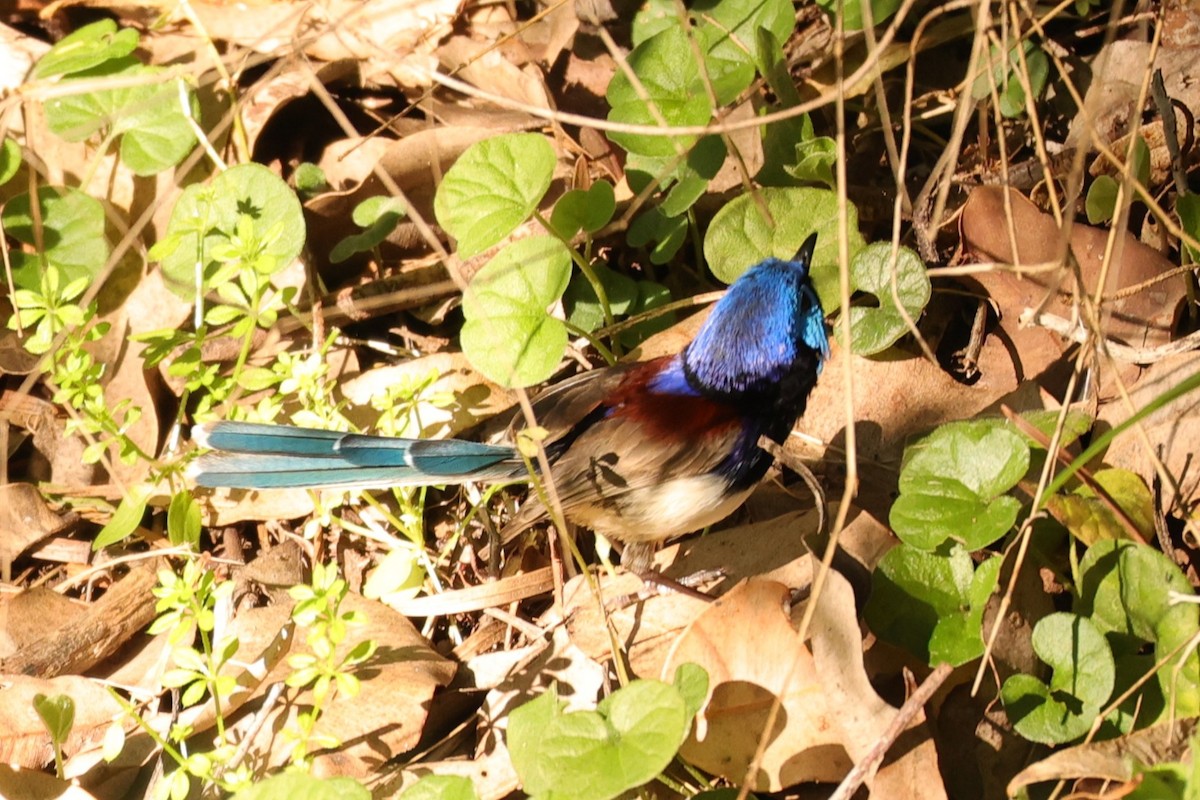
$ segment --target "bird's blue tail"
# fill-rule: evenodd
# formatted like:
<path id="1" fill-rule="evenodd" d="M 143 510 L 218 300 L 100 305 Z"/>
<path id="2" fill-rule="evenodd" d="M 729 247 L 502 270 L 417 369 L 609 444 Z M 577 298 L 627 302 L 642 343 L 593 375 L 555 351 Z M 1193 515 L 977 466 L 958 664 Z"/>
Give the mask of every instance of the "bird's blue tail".
<path id="1" fill-rule="evenodd" d="M 324 487 L 337 488 L 419 485 L 510 479 L 522 476 L 525 464 L 514 447 L 455 440 L 424 440 L 383 437 L 295 427 L 236 422 L 220 422 L 193 427 L 193 439 L 201 446 L 213 449 L 196 460 L 189 471 L 199 486 L 256 489 Z"/>

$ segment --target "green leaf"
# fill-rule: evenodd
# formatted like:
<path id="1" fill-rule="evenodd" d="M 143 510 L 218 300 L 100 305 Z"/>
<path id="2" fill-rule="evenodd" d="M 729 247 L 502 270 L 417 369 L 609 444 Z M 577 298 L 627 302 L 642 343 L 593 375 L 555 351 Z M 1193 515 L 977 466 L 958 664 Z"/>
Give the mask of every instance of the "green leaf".
<path id="1" fill-rule="evenodd" d="M 1100 175 L 1095 178 L 1087 193 L 1085 204 L 1087 217 L 1090 224 L 1094 225 L 1112 219 L 1114 214 L 1119 184 L 1115 178 L 1107 175 Z"/>
<path id="2" fill-rule="evenodd" d="M 437 220 L 457 241 L 458 253 L 461 258 L 469 258 L 500 242 L 533 214 L 550 185 L 556 162 L 554 150 L 543 135 L 530 133 L 503 135 L 477 143 L 468 148 L 446 174 L 436 193 L 434 208 Z"/>
<path id="3" fill-rule="evenodd" d="M 1112 653 L 1103 635 L 1088 618 L 1060 611 L 1038 621 L 1033 633 L 1032 641 L 1035 653 L 1054 670 L 1049 685 L 1030 675 L 1016 674 L 1007 679 L 1002 687 L 1001 696 L 1009 718 L 1017 732 L 1026 739 L 1050 745 L 1072 741 L 1086 733 L 1110 696 L 1114 687 L 1115 669 Z"/>
<path id="4" fill-rule="evenodd" d="M 1189 193 L 1185 193 L 1178 196 L 1176 200 L 1176 210 L 1183 230 L 1194 239 L 1200 241 L 1200 195 Z M 1185 244 L 1191 263 L 1200 262 L 1200 250 Z"/>
<path id="5" fill-rule="evenodd" d="M 906 448 L 900 479 L 900 490 L 905 492 L 906 482 L 930 476 L 953 478 L 981 496 L 993 497 L 1011 490 L 1025 474 L 1029 466 L 1029 448 L 1024 438 L 1000 419 L 984 419 L 945 424 Z"/>
<path id="6" fill-rule="evenodd" d="M 594 288 L 589 280 L 580 272 L 572 277 L 563 297 L 568 322 L 584 331 L 589 333 L 601 327 L 605 322 L 603 311 Z M 611 312 L 616 316 L 622 316 L 631 312 L 639 296 L 638 284 L 634 279 L 611 269 L 603 263 L 598 262 L 592 265 L 593 272 L 605 290 Z"/>
<path id="7" fill-rule="evenodd" d="M 777 41 L 786 41 L 795 26 L 795 12 L 792 3 L 785 0 L 697 0 L 691 4 L 690 15 L 705 52 L 706 71 L 713 86 L 719 104 L 725 105 L 733 101 L 750 85 L 759 66 L 755 58 L 755 45 L 759 29 L 767 30 Z"/>
<path id="8" fill-rule="evenodd" d="M 150 495 L 150 488 L 141 484 L 131 486 L 107 524 L 100 530 L 92 546 L 94 552 L 122 541 L 132 534 L 140 524 L 144 516 L 148 499 Z"/>
<path id="9" fill-rule="evenodd" d="M 660 126 L 664 123 L 670 127 L 704 125 L 712 118 L 710 104 L 686 33 L 677 25 L 664 29 L 636 47 L 627 58 L 628 65 L 641 81 L 649 103 L 640 96 L 623 70 L 617 70 L 607 89 L 606 96 L 610 106 L 609 121 L 625 124 Z M 647 134 L 608 132 L 609 138 L 629 152 L 652 156 L 671 156 L 687 150 L 696 136 L 673 137 Z M 657 110 L 663 121 L 652 111 L 652 107 Z"/>
<path id="10" fill-rule="evenodd" d="M 900 494 L 891 510 L 889 520 L 898 537 L 912 546 L 934 551 L 949 541 L 957 541 L 972 551 L 987 546 L 1001 537 L 1012 527 L 1020 510 L 1020 502 L 1006 494 L 1028 471 L 1030 460 L 1029 448 L 1024 438 L 997 419 L 946 424 L 906 448 L 899 484 Z"/>
<path id="11" fill-rule="evenodd" d="M 303 162 L 296 167 L 292 175 L 292 182 L 299 194 L 305 197 L 310 197 L 329 188 L 327 178 L 323 170 L 316 164 L 309 162 Z"/>
<path id="12" fill-rule="evenodd" d="M 466 777 L 451 775 L 436 775 L 430 774 L 423 777 L 400 794 L 398 800 L 477 800 L 478 796 L 471 781 Z"/>
<path id="13" fill-rule="evenodd" d="M 389 196 L 379 196 L 366 199 L 356 206 L 352 214 L 352 218 L 356 225 L 365 229 L 362 233 L 347 236 L 336 244 L 330 252 L 330 263 L 340 263 L 360 252 L 370 252 L 383 243 L 396 227 L 405 214 L 404 202 Z"/>
<path id="14" fill-rule="evenodd" d="M 4 185 L 14 177 L 19 169 L 22 162 L 20 145 L 14 140 L 6 137 L 0 144 L 0 185 Z"/>
<path id="15" fill-rule="evenodd" d="M 199 505 L 189 491 L 181 490 L 174 495 L 168 508 L 167 524 L 168 538 L 173 546 L 187 545 L 193 549 L 198 550 L 201 531 L 201 517 Z"/>
<path id="16" fill-rule="evenodd" d="M 1047 506 L 1057 519 L 1079 540 L 1090 545 L 1101 539 L 1114 539 L 1129 538 L 1125 528 L 1110 509 L 1087 485 L 1080 487 L 1070 494 L 1053 496 L 1047 502 Z M 1148 539 L 1154 536 L 1154 510 L 1153 497 L 1141 477 L 1131 471 L 1120 469 L 1101 469 L 1092 476 L 1130 519 L 1143 538 Z"/>
<path id="17" fill-rule="evenodd" d="M 990 97 L 992 82 L 997 86 L 999 97 L 999 109 L 1004 117 L 1013 118 L 1025 113 L 1025 93 L 1019 73 L 1027 68 L 1029 85 L 1035 98 L 1040 97 L 1045 87 L 1049 73 L 1049 59 L 1043 50 L 1032 40 L 1026 39 L 1010 45 L 1007 60 L 1002 56 L 998 46 L 993 45 L 989 52 L 989 63 L 993 65 L 991 76 L 985 73 L 978 76 L 972 86 L 972 96 L 976 101 Z M 1023 54 L 1025 66 L 1021 64 Z"/>
<path id="18" fill-rule="evenodd" d="M 152 76 L 165 73 L 161 68 L 144 66 L 133 57 L 107 61 L 89 70 L 73 74 L 69 80 L 92 80 L 108 78 L 145 79 L 147 84 L 114 89 L 84 92 L 51 99 L 45 105 L 47 124 L 54 133 L 69 141 L 81 141 L 100 130 L 108 130 L 121 139 L 120 152 L 123 163 L 138 175 L 153 175 L 181 161 L 196 143 L 193 130 L 180 106 L 179 78 L 158 82 L 149 82 Z M 194 115 L 198 107 L 189 88 L 186 93 Z"/>
<path id="19" fill-rule="evenodd" d="M 879 563 L 873 576 L 871 594 L 865 610 L 866 618 L 876 636 L 906 648 L 931 666 L 943 662 L 958 666 L 979 657 L 983 652 L 982 617 L 988 599 L 997 584 L 1002 558 L 993 556 L 975 569 L 965 548 L 956 547 L 947 555 L 932 554 L 902 543 L 888 552 Z"/>
<path id="20" fill-rule="evenodd" d="M 893 266 L 892 247 L 890 243 L 881 242 L 867 246 L 856 254 L 851 263 L 851 282 L 861 291 L 871 294 L 878 302 L 877 306 L 853 306 L 850 311 L 852 330 L 852 350 L 859 355 L 873 355 L 889 347 L 909 330 L 899 309 L 903 309 L 914 323 L 922 312 L 931 295 L 931 287 L 924 264 L 916 253 L 904 247 L 898 249 Z M 898 306 L 892 290 L 893 272 L 899 301 Z"/>
<path id="21" fill-rule="evenodd" d="M 958 542 L 973 551 L 988 546 L 1006 534 L 1014 525 L 1021 508 L 1020 501 L 1006 495 L 988 499 L 981 497 L 956 479 L 944 477 L 923 475 L 913 479 L 891 508 L 889 521 L 897 536 L 905 543 L 923 550 L 936 550 L 949 541 Z"/>
<path id="22" fill-rule="evenodd" d="M 722 138 L 716 135 L 711 135 L 700 138 L 690 150 L 686 159 L 674 173 L 675 182 L 660 206 L 661 212 L 668 217 L 675 217 L 684 214 L 704 193 L 713 177 L 718 173 L 726 158 L 727 148 Z"/>
<path id="23" fill-rule="evenodd" d="M 1153 643 L 1156 661 L 1185 646 L 1200 629 L 1200 608 L 1194 603 L 1172 603 L 1170 597 L 1171 592 L 1191 597 L 1195 592 L 1177 565 L 1163 553 L 1146 545 L 1125 541 L 1101 540 L 1089 548 L 1079 565 L 1080 577 L 1078 613 L 1088 616 L 1108 640 L 1114 652 L 1125 654 L 1140 651 L 1143 643 Z M 1194 650 L 1184 649 L 1179 657 L 1170 660 L 1157 674 L 1164 696 L 1173 699 L 1176 715 L 1193 716 L 1200 708 L 1200 660 Z"/>
<path id="24" fill-rule="evenodd" d="M 795 158 L 794 163 L 784 165 L 783 169 L 791 176 L 802 182 L 819 183 L 831 189 L 837 187 L 833 171 L 837 153 L 835 140 L 829 137 L 823 136 L 801 139 L 794 144 Z"/>
<path id="25" fill-rule="evenodd" d="M 351 778 L 320 778 L 298 771 L 290 771 L 276 774 L 237 792 L 232 796 L 232 800 L 336 800 L 370 800 L 371 794 L 367 789 Z"/>
<path id="26" fill-rule="evenodd" d="M 134 28 L 123 28 L 118 30 L 116 22 L 110 19 L 103 19 L 79 29 L 58 42 L 34 65 L 31 75 L 34 80 L 44 80 L 57 76 L 86 71 L 109 61 L 129 56 L 137 47 L 140 37 Z"/>
<path id="27" fill-rule="evenodd" d="M 559 239 L 547 236 L 522 239 L 505 247 L 476 275 L 464 297 L 463 308 L 466 319 L 461 335 L 463 349 L 473 365 L 491 380 L 506 386 L 526 386 L 541 382 L 550 377 L 565 352 L 567 333 L 562 321 L 550 316 L 547 309 L 561 298 L 570 278 L 571 254 Z"/>
<path id="28" fill-rule="evenodd" d="M 635 347 L 648 338 L 671 327 L 675 322 L 675 313 L 665 313 L 642 321 L 621 333 L 620 340 L 625 347 Z M 670 291 L 666 286 L 650 281 L 637 281 L 637 298 L 629 313 L 631 317 L 668 304 L 672 299 Z"/>
<path id="29" fill-rule="evenodd" d="M 839 204 L 836 193 L 823 189 L 804 187 L 767 187 L 757 193 L 769 210 L 774 224 L 763 215 L 754 197 L 744 193 L 727 204 L 715 215 L 705 235 L 704 252 L 710 268 L 718 279 L 730 284 L 747 269 L 767 257 L 791 259 L 809 234 L 816 232 L 818 237 L 811 273 L 824 311 L 829 314 L 838 307 L 839 285 L 837 264 Z M 850 240 L 849 249 L 851 259 L 866 245 L 857 229 L 857 214 L 853 206 L 845 207 Z"/>
<path id="30" fill-rule="evenodd" d="M 513 711 L 509 717 L 508 748 L 526 794 L 549 800 L 568 797 L 577 800 L 607 800 L 651 780 L 670 763 L 691 726 L 687 704 L 677 688 L 657 681 L 637 680 L 607 697 L 596 710 L 564 713 L 554 689 Z"/>
<path id="31" fill-rule="evenodd" d="M 689 720 L 695 717 L 702 707 L 707 698 L 710 685 L 708 673 L 704 668 L 695 663 L 687 662 L 677 667 L 672 684 L 679 692 L 685 703 L 685 712 Z"/>
<path id="32" fill-rule="evenodd" d="M 633 247 L 644 247 L 653 243 L 650 253 L 650 261 L 655 264 L 664 264 L 671 260 L 686 241 L 688 222 L 686 216 L 667 217 L 658 206 L 651 208 L 636 218 L 630 226 L 627 236 L 627 243 Z"/>
<path id="33" fill-rule="evenodd" d="M 615 211 L 615 196 L 612 184 L 606 181 L 597 181 L 587 190 L 577 189 L 566 192 L 556 203 L 551 216 L 551 225 L 560 236 L 567 239 L 573 237 L 581 229 L 589 233 L 595 233 L 610 222 Z"/>
<path id="34" fill-rule="evenodd" d="M 866 27 L 862 12 L 861 0 L 816 0 L 816 4 L 833 19 L 839 10 L 843 13 L 843 26 L 846 31 L 859 31 Z M 868 0 L 872 13 L 872 19 L 875 28 L 892 17 L 900 5 L 900 0 Z"/>
<path id="35" fill-rule="evenodd" d="M 251 223 L 251 233 L 261 244 L 262 259 L 274 262 L 274 272 L 286 268 L 299 254 L 305 240 L 305 223 L 299 200 L 286 183 L 265 167 L 253 162 L 233 167 L 215 177 L 208 186 L 193 185 L 186 188 L 175 205 L 168 225 L 167 234 L 173 245 L 160 252 L 164 279 L 170 289 L 184 299 L 194 299 L 197 259 L 210 279 L 219 266 L 213 255 L 215 249 L 227 246 L 248 218 Z"/>
<path id="36" fill-rule="evenodd" d="M 1 216 L 5 233 L 35 250 L 40 246 L 46 263 L 58 268 L 66 284 L 85 277 L 89 285 L 99 275 L 107 260 L 111 249 L 105 233 L 104 208 L 98 201 L 78 190 L 65 187 L 44 186 L 37 189 L 41 230 L 36 230 L 29 194 L 21 194 L 6 203 Z M 14 282 L 21 288 L 38 291 L 41 285 L 41 263 L 36 253 L 27 253 L 14 250 L 10 253 L 13 266 Z"/>
<path id="37" fill-rule="evenodd" d="M 33 704 L 36 711 L 49 733 L 52 741 L 62 744 L 67 740 L 73 727 L 75 716 L 75 708 L 73 700 L 69 695 L 62 694 L 49 696 L 39 693 L 33 697 Z"/>

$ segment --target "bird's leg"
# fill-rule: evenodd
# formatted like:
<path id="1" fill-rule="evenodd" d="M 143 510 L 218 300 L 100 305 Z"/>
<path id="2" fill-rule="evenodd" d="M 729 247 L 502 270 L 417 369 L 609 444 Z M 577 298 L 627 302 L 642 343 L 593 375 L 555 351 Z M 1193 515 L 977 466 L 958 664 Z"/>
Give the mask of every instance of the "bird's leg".
<path id="1" fill-rule="evenodd" d="M 656 547 L 655 543 L 643 542 L 631 542 L 623 544 L 622 555 L 622 564 L 625 569 L 641 578 L 646 585 L 661 589 L 667 589 L 688 596 L 710 602 L 714 598 L 694 588 L 664 575 L 653 568 L 653 557 Z"/>

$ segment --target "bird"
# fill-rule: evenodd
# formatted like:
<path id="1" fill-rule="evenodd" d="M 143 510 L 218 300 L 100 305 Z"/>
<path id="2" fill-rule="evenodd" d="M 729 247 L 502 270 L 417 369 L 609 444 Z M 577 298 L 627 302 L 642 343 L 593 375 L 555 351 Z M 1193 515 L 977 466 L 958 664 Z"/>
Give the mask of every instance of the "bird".
<path id="1" fill-rule="evenodd" d="M 565 519 L 621 543 L 624 566 L 639 575 L 650 572 L 654 549 L 661 542 L 708 527 L 736 511 L 764 477 L 774 458 L 758 445 L 762 436 L 781 445 L 801 416 L 830 351 L 824 312 L 810 276 L 816 237 L 813 232 L 790 260 L 768 257 L 746 270 L 716 303 L 691 342 L 681 352 L 641 362 L 622 363 L 581 373 L 543 391 L 532 404 Z M 528 468 L 516 445 L 449 439 L 412 439 L 233 421 L 194 425 L 193 440 L 208 451 L 192 463 L 190 472 L 198 486 L 249 489 L 295 488 L 354 488 L 512 481 L 528 477 Z M 531 497 L 500 533 L 505 542 L 548 515 L 544 505 Z M 521 423 L 514 421 L 509 436 L 519 433 Z"/>

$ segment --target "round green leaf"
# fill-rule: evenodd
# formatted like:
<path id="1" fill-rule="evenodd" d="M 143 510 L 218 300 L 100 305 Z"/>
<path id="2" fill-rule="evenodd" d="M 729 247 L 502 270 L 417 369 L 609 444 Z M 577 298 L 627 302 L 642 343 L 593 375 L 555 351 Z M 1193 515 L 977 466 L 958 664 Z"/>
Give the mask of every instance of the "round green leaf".
<path id="1" fill-rule="evenodd" d="M 594 331 L 605 323 L 603 309 L 592 284 L 581 272 L 573 276 L 563 298 L 568 322 L 586 332 Z M 593 272 L 605 290 L 611 312 L 618 317 L 630 313 L 639 296 L 638 282 L 628 276 L 614 271 L 601 262 L 592 266 Z"/>
<path id="2" fill-rule="evenodd" d="M 924 264 L 915 252 L 903 247 L 899 248 L 893 265 L 891 243 L 880 242 L 868 246 L 858 252 L 851 261 L 851 282 L 859 290 L 870 294 L 879 302 L 876 307 L 854 306 L 850 309 L 852 332 L 852 351 L 860 355 L 870 355 L 880 352 L 890 346 L 908 331 L 908 327 L 899 309 L 903 309 L 909 319 L 916 321 L 930 298 L 931 287 Z M 892 294 L 894 273 L 899 305 Z"/>
<path id="3" fill-rule="evenodd" d="M 727 204 L 715 215 L 705 235 L 704 253 L 714 276 L 730 284 L 747 269 L 767 257 L 791 259 L 810 233 L 816 232 L 818 236 L 811 274 L 824 310 L 828 313 L 837 308 L 839 295 L 837 262 L 839 205 L 836 193 L 820 188 L 769 187 L 760 190 L 757 195 L 770 211 L 771 221 L 764 216 L 754 197 L 744 194 Z M 851 260 L 866 244 L 857 230 L 857 213 L 852 206 L 845 209 L 850 237 L 849 248 Z"/>
<path id="4" fill-rule="evenodd" d="M 596 711 L 563 712 L 555 693 L 549 692 L 513 711 L 509 718 L 508 748 L 526 795 L 581 800 L 609 800 L 654 778 L 671 762 L 692 722 L 683 697 L 675 687 L 656 681 L 638 680 L 605 698 Z"/>
<path id="5" fill-rule="evenodd" d="M 606 181 L 598 181 L 587 190 L 576 189 L 564 193 L 556 203 L 551 216 L 551 225 L 560 236 L 568 239 L 576 234 L 581 229 L 593 234 L 610 222 L 615 211 L 615 197 L 612 185 Z"/>
<path id="6" fill-rule="evenodd" d="M 1059 744 L 1071 741 L 1086 733 L 1112 693 L 1115 679 L 1115 667 L 1112 653 L 1102 633 L 1088 618 L 1060 611 L 1037 622 L 1032 639 L 1035 652 L 1053 671 L 1049 686 L 1031 675 L 1017 674 L 1005 681 L 1000 694 L 1008 715 L 1018 733 L 1029 740 L 1046 744 Z"/>
<path id="7" fill-rule="evenodd" d="M 1200 707 L 1200 660 L 1194 650 L 1184 647 L 1200 630 L 1200 608 L 1194 603 L 1171 603 L 1170 592 L 1191 596 L 1194 590 L 1177 565 L 1163 553 L 1149 546 L 1126 541 L 1101 540 L 1088 549 L 1080 564 L 1079 613 L 1088 615 L 1118 654 L 1138 653 L 1145 642 L 1153 643 L 1156 660 L 1180 649 L 1182 654 L 1168 662 L 1157 674 L 1163 695 L 1173 700 L 1175 714 L 1194 715 Z"/>
<path id="8" fill-rule="evenodd" d="M 476 143 L 467 149 L 446 174 L 436 193 L 434 211 L 439 224 L 456 239 L 459 257 L 469 258 L 498 243 L 532 215 L 551 183 L 556 162 L 554 150 L 543 135 L 530 133 L 504 135 Z"/>
<path id="9" fill-rule="evenodd" d="M 285 182 L 261 164 L 249 163 L 233 167 L 215 177 L 208 186 L 193 185 L 184 190 L 172 211 L 166 239 L 157 246 L 153 254 L 159 257 L 167 286 L 182 298 L 193 299 L 195 292 L 195 266 L 198 259 L 208 275 L 215 269 L 214 248 L 223 247 L 237 234 L 239 222 L 246 216 L 250 221 L 251 233 L 262 245 L 262 258 L 273 264 L 273 272 L 285 268 L 299 255 L 305 239 L 305 223 L 299 200 Z"/>
<path id="10" fill-rule="evenodd" d="M 65 283 L 81 278 L 87 278 L 89 283 L 97 277 L 107 261 L 111 249 L 105 233 L 105 208 L 96 200 L 77 189 L 45 186 L 38 189 L 39 213 L 41 226 L 40 237 L 36 231 L 29 194 L 21 194 L 9 201 L 2 210 L 4 232 L 32 248 L 42 247 L 42 258 L 60 270 Z M 33 290 L 40 288 L 41 263 L 38 255 L 14 250 L 11 254 L 14 280 L 18 287 Z"/>
<path id="11" fill-rule="evenodd" d="M 1113 177 L 1106 175 L 1100 175 L 1094 180 L 1087 193 L 1085 204 L 1086 212 L 1089 223 L 1094 225 L 1111 219 L 1114 213 L 1119 184 Z"/>
<path id="12" fill-rule="evenodd" d="M 983 498 L 956 479 L 935 476 L 921 476 L 912 479 L 894 503 L 888 521 L 898 537 L 906 543 L 923 550 L 936 550 L 948 541 L 959 542 L 971 552 L 986 547 L 1004 536 L 1013 526 L 1022 506 L 1016 498 L 1005 495 L 994 498 Z"/>
<path id="13" fill-rule="evenodd" d="M 671 127 L 704 125 L 710 120 L 712 112 L 687 34 L 676 24 L 665 28 L 634 48 L 627 60 L 630 68 L 639 78 L 648 98 L 643 99 L 622 70 L 617 70 L 605 93 L 610 106 L 608 120 L 628 124 L 662 126 L 660 118 Z M 679 147 L 686 149 L 696 137 L 674 137 L 645 134 L 609 132 L 608 137 L 629 152 L 653 156 L 674 156 Z M 658 113 L 652 112 L 651 103 Z"/>
<path id="14" fill-rule="evenodd" d="M 880 562 L 873 576 L 871 596 L 864 612 L 873 632 L 881 638 L 904 647 L 930 664 L 945 662 L 957 666 L 979 657 L 985 648 L 981 633 L 982 617 L 988 599 L 997 584 L 1001 559 L 993 556 L 975 569 L 965 548 L 954 548 L 949 555 L 932 554 L 903 544 L 889 551 Z"/>
<path id="15" fill-rule="evenodd" d="M 472 364 L 490 379 L 505 386 L 526 386 L 541 382 L 550 377 L 565 351 L 567 334 L 564 324 L 546 311 L 562 296 L 570 278 L 571 254 L 559 239 L 543 236 L 520 240 L 505 247 L 476 275 L 464 297 L 463 308 L 466 319 L 461 335 L 462 347 Z"/>
<path id="16" fill-rule="evenodd" d="M 900 478 L 900 490 L 904 493 L 908 482 L 934 477 L 956 480 L 982 498 L 993 498 L 1012 489 L 1028 470 L 1030 461 L 1029 448 L 1024 437 L 1006 425 L 1002 419 L 957 422 L 944 425 L 906 448 Z"/>

